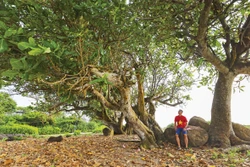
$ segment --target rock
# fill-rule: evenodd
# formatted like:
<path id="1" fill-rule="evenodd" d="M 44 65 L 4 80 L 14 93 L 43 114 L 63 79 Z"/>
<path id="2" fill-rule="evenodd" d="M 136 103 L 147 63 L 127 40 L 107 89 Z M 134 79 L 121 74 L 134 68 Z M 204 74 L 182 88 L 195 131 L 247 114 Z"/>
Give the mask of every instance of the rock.
<path id="1" fill-rule="evenodd" d="M 249 141 L 250 139 L 250 129 L 246 127 L 243 125 L 236 123 L 232 123 L 233 129 L 235 133 L 236 136 L 243 140 Z"/>
<path id="2" fill-rule="evenodd" d="M 60 134 L 60 136 L 54 137 L 53 136 L 49 137 L 48 141 L 46 142 L 60 142 L 64 139 L 63 138 Z"/>
<path id="3" fill-rule="evenodd" d="M 198 147 L 202 146 L 206 144 L 208 140 L 208 134 L 206 130 L 202 128 L 197 126 L 193 126 L 189 125 L 188 128 L 189 129 L 188 132 L 189 146 L 192 147 Z M 166 128 L 164 132 L 165 137 L 167 142 L 174 144 L 178 145 L 177 144 L 175 137 L 175 131 L 173 127 L 169 128 Z M 180 135 L 181 145 L 183 148 L 184 146 L 184 138 L 182 134 Z"/>
<path id="4" fill-rule="evenodd" d="M 206 144 L 208 140 L 208 132 L 204 129 L 198 126 L 190 126 L 192 125 L 188 126 L 190 129 L 189 128 L 188 133 L 189 145 L 193 147 L 197 147 L 202 146 Z"/>
<path id="5" fill-rule="evenodd" d="M 24 137 L 26 136 L 22 134 L 0 134 L 0 140 L 1 140 L 9 141 L 20 140 Z"/>
<path id="6" fill-rule="evenodd" d="M 209 126 L 208 122 L 204 120 L 204 119 L 200 117 L 195 116 L 191 118 L 188 124 L 194 126 L 198 126 L 204 129 L 208 132 L 209 128 Z"/>

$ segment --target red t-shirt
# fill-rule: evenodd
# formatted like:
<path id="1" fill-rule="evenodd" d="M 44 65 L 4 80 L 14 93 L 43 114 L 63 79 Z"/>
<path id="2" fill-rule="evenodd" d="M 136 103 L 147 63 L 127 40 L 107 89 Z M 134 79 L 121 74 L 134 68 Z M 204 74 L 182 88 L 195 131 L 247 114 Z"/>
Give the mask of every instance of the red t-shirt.
<path id="1" fill-rule="evenodd" d="M 186 124 L 187 126 L 187 121 L 186 117 L 181 115 L 182 116 L 179 115 L 175 117 L 175 126 L 177 121 L 177 128 L 185 128 Z"/>

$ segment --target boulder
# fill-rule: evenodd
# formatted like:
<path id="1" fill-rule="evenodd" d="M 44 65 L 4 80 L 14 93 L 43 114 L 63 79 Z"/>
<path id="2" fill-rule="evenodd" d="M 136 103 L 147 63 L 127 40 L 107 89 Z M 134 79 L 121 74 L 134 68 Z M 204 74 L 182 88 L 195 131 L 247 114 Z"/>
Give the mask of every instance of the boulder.
<path id="1" fill-rule="evenodd" d="M 188 128 L 188 132 L 189 146 L 192 147 L 198 147 L 202 146 L 206 144 L 208 140 L 208 134 L 206 130 L 202 128 L 197 126 L 193 126 L 189 125 Z M 166 128 L 164 132 L 165 138 L 166 138 L 166 142 L 167 142 L 178 145 L 177 144 L 175 137 L 175 131 L 173 127 L 169 127 L 171 128 Z M 180 136 L 181 144 L 181 146 L 184 147 L 184 138 L 182 133 Z"/>
<path id="2" fill-rule="evenodd" d="M 200 117 L 195 116 L 191 118 L 188 124 L 193 126 L 197 126 L 202 128 L 206 130 L 208 133 L 209 127 L 209 126 L 208 122 L 204 120 L 204 119 Z"/>
<path id="3" fill-rule="evenodd" d="M 191 126 L 191 125 L 187 127 L 191 128 L 188 130 L 188 134 L 189 144 L 191 147 L 197 147 L 202 146 L 206 144 L 208 140 L 208 132 L 204 129 L 198 126 Z"/>

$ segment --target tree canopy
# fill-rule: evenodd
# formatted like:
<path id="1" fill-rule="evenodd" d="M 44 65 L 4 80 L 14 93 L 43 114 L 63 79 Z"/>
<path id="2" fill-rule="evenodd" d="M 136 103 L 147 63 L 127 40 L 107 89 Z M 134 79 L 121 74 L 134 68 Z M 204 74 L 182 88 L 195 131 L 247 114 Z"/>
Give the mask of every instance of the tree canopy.
<path id="1" fill-rule="evenodd" d="M 16 103 L 10 96 L 9 94 L 2 92 L 0 92 L 0 114 L 9 113 L 11 113 L 15 111 L 16 109 L 17 104 Z"/>
<path id="2" fill-rule="evenodd" d="M 249 26 L 250 20 L 249 10 L 250 2 L 246 1 L 228 0 L 187 1 L 175 0 L 166 2 L 162 1 L 137 1 L 131 0 L 127 5 L 125 1 L 113 0 L 106 2 L 88 0 L 83 2 L 78 0 L 52 1 L 11 1 L 1 0 L 0 41 L 0 59 L 5 63 L 1 64 L 1 79 L 16 84 L 17 91 L 24 92 L 42 93 L 48 99 L 56 98 L 58 103 L 54 105 L 54 109 L 62 105 L 70 105 L 74 107 L 90 111 L 114 127 L 114 123 L 119 124 L 125 119 L 128 126 L 131 125 L 142 140 L 142 145 L 146 147 L 156 146 L 155 141 L 159 142 L 163 139 L 162 131 L 154 120 L 155 105 L 164 104 L 173 106 L 183 103 L 190 98 L 185 92 L 194 83 L 193 76 L 195 69 L 206 71 L 208 75 L 202 78 L 201 84 L 206 85 L 213 79 L 218 78 L 216 86 L 212 110 L 212 117 L 210 131 L 210 144 L 224 146 L 237 143 L 231 125 L 230 106 L 232 83 L 239 74 L 250 74 L 249 53 L 250 42 L 249 37 L 250 30 Z"/>

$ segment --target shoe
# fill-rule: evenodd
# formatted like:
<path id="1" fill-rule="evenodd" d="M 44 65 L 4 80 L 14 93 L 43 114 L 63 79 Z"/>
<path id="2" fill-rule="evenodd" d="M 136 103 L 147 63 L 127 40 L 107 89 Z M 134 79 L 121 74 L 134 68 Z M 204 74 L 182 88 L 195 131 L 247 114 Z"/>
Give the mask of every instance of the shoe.
<path id="1" fill-rule="evenodd" d="M 178 150 L 181 150 L 181 147 L 178 147 Z"/>

